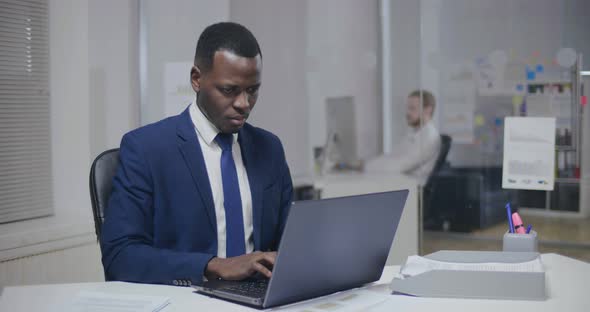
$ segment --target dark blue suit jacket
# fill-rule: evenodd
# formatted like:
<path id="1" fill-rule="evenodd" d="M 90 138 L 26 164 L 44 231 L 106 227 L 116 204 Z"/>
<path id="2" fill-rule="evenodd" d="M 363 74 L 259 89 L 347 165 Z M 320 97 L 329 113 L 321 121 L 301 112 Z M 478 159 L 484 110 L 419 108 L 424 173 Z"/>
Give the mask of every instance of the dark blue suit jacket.
<path id="1" fill-rule="evenodd" d="M 208 261 L 217 254 L 217 230 L 214 203 L 202 152 L 188 109 L 181 114 L 131 131 L 123 137 L 120 149 L 120 164 L 113 182 L 113 190 L 105 216 L 101 239 L 102 260 L 107 280 L 116 280 L 151 283 L 172 284 L 174 280 L 189 280 L 194 284 L 200 284 Z M 246 124 L 239 132 L 238 139 L 252 194 L 254 248 L 261 251 L 276 250 L 285 224 L 292 197 L 292 182 L 280 140 L 269 132 Z"/>

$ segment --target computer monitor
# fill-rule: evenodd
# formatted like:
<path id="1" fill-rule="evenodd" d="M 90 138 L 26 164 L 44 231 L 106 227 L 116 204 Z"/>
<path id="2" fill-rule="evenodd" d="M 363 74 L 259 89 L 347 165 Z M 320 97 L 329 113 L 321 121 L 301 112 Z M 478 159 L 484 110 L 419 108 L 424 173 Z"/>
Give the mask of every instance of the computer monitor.
<path id="1" fill-rule="evenodd" d="M 326 155 L 331 163 L 335 163 L 338 167 L 339 165 L 348 166 L 353 166 L 358 163 L 356 130 L 355 107 L 354 97 L 350 96 L 345 96 L 341 97 L 330 97 L 326 98 L 326 121 L 327 139 L 325 149 Z"/>

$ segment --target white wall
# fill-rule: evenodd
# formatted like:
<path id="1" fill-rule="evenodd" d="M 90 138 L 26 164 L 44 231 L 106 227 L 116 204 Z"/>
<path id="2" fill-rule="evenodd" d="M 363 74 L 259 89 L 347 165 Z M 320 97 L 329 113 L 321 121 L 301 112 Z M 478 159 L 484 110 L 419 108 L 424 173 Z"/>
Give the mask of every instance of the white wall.
<path id="1" fill-rule="evenodd" d="M 379 81 L 380 69 L 378 65 L 379 41 L 379 14 L 377 1 L 280 1 L 260 0 L 247 2 L 234 0 L 230 3 L 231 20 L 241 23 L 250 28 L 260 42 L 264 56 L 263 85 L 260 98 L 252 118 L 253 123 L 276 133 L 283 141 L 294 178 L 312 175 L 312 151 L 314 146 L 324 146 L 326 138 L 325 98 L 354 95 L 356 104 L 356 116 L 357 150 L 359 156 L 364 158 L 376 155 L 381 149 L 381 98 Z"/>
<path id="2" fill-rule="evenodd" d="M 147 69 L 145 90 L 144 98 L 145 102 L 141 102 L 141 124 L 143 125 L 163 119 L 165 115 L 164 96 L 164 74 L 165 64 L 171 62 L 193 62 L 196 45 L 199 36 L 205 27 L 216 22 L 229 20 L 229 0 L 178 0 L 172 1 L 144 0 L 140 2 L 143 12 L 141 19 L 142 27 L 145 26 L 146 35 L 145 52 L 147 56 L 146 64 Z M 190 68 L 186 68 L 186 79 L 190 82 Z"/>
<path id="3" fill-rule="evenodd" d="M 139 0 L 94 0 L 89 2 L 88 31 L 88 51 L 90 94 L 90 139 L 91 155 L 95 156 L 107 149 L 119 146 L 122 135 L 131 129 L 139 126 L 139 63 L 138 59 L 139 49 Z"/>
<path id="4" fill-rule="evenodd" d="M 0 225 L 0 259 L 4 260 L 24 256 L 31 253 L 41 252 L 54 247 L 62 247 L 60 241 L 73 240 L 78 242 L 92 237 L 92 217 L 88 192 L 88 173 L 90 162 L 89 127 L 88 30 L 88 1 L 53 0 L 49 2 L 50 66 L 51 117 L 53 194 L 54 216 Z M 0 276 L 0 284 L 5 280 L 5 276 Z"/>
<path id="5" fill-rule="evenodd" d="M 263 0 L 247 1 L 233 0 L 230 6 L 230 19 L 247 27 L 256 37 L 261 47 L 263 56 L 263 64 L 262 85 L 258 101 L 249 121 L 254 125 L 268 130 L 276 134 L 282 140 L 292 176 L 296 177 L 308 175 L 310 171 L 311 149 L 309 143 L 308 110 L 307 93 L 305 77 L 306 41 L 308 30 L 306 21 L 307 5 L 305 1 L 275 0 Z"/>
<path id="6" fill-rule="evenodd" d="M 91 161 L 99 150 L 118 145 L 121 135 L 137 124 L 137 104 L 134 78 L 132 71 L 136 63 L 131 37 L 137 36 L 133 20 L 133 1 L 112 1 L 108 3 L 84 0 L 49 0 L 51 122 L 54 216 L 10 223 L 0 225 L 0 261 L 4 261 L 88 244 L 96 241 L 89 194 L 88 179 Z M 68 268 L 73 272 L 88 270 L 89 274 L 95 276 L 96 266 L 88 267 L 84 262 L 76 262 L 81 266 Z M 12 273 L 5 270 L 0 272 L 0 286 L 5 283 Z M 26 279 L 27 283 L 42 282 L 46 275 L 36 279 Z M 46 270 L 55 269 L 48 266 Z"/>
<path id="7" fill-rule="evenodd" d="M 94 241 L 81 245 L 38 255 L 7 261 L 0 262 L 0 287 L 23 285 L 73 283 L 90 282 L 97 282 L 104 281 L 104 275 L 101 262 L 101 255 L 99 245 Z"/>
<path id="8" fill-rule="evenodd" d="M 159 120 L 165 116 L 164 101 L 164 64 L 168 62 L 191 62 L 198 36 L 207 25 L 224 20 L 232 20 L 243 24 L 250 28 L 261 44 L 264 56 L 263 81 L 260 98 L 250 120 L 253 124 L 267 129 L 275 133 L 282 139 L 293 177 L 308 176 L 312 174 L 312 147 L 325 145 L 325 97 L 354 95 L 357 105 L 356 118 L 358 154 L 362 157 L 369 157 L 377 154 L 381 149 L 381 118 L 378 56 L 379 46 L 379 14 L 377 1 L 282 1 L 257 0 L 253 1 L 199 1 L 181 0 L 170 2 L 148 0 L 141 1 L 147 40 L 146 48 L 147 54 L 146 95 L 141 107 L 141 123 L 145 124 Z"/>
<path id="9" fill-rule="evenodd" d="M 420 1 L 392 0 L 390 5 L 391 23 L 391 68 L 387 69 L 392 71 L 392 84 L 391 88 L 392 98 L 392 150 L 394 152 L 402 137 L 407 133 L 407 125 L 405 117 L 406 113 L 406 101 L 408 93 L 421 87 L 420 73 L 420 46 L 421 42 L 420 21 Z"/>
<path id="10" fill-rule="evenodd" d="M 325 101 L 326 97 L 354 96 L 356 107 L 357 153 L 362 158 L 374 156 L 382 150 L 380 69 L 378 61 L 380 48 L 379 21 L 379 10 L 378 1 L 331 0 L 327 1 L 307 1 L 307 72 L 306 79 L 308 92 L 310 141 L 311 146 L 324 146 L 326 139 L 326 130 Z"/>

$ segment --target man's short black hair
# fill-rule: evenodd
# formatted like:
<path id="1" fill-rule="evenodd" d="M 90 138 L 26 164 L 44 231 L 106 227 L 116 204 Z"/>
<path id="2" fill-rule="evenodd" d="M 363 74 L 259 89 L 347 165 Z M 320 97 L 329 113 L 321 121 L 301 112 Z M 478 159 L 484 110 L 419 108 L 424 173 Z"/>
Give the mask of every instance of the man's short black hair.
<path id="1" fill-rule="evenodd" d="M 261 50 L 257 41 L 253 34 L 245 27 L 239 24 L 231 22 L 222 22 L 208 26 L 201 34 L 198 40 L 196 48 L 194 63 L 200 70 L 205 72 L 211 70 L 213 63 L 213 59 L 215 52 L 223 50 L 231 52 L 239 56 L 244 57 L 252 58 L 258 55 L 262 56 Z"/>

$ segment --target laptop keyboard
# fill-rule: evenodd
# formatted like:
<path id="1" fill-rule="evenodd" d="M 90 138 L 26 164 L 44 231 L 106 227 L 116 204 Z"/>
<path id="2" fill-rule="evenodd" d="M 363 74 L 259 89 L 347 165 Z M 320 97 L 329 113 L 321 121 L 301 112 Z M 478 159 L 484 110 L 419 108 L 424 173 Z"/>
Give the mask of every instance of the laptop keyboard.
<path id="1" fill-rule="evenodd" d="M 244 281 L 223 287 L 224 291 L 244 296 L 256 298 L 263 298 L 266 292 L 268 285 L 268 280 L 254 280 L 250 281 Z"/>

